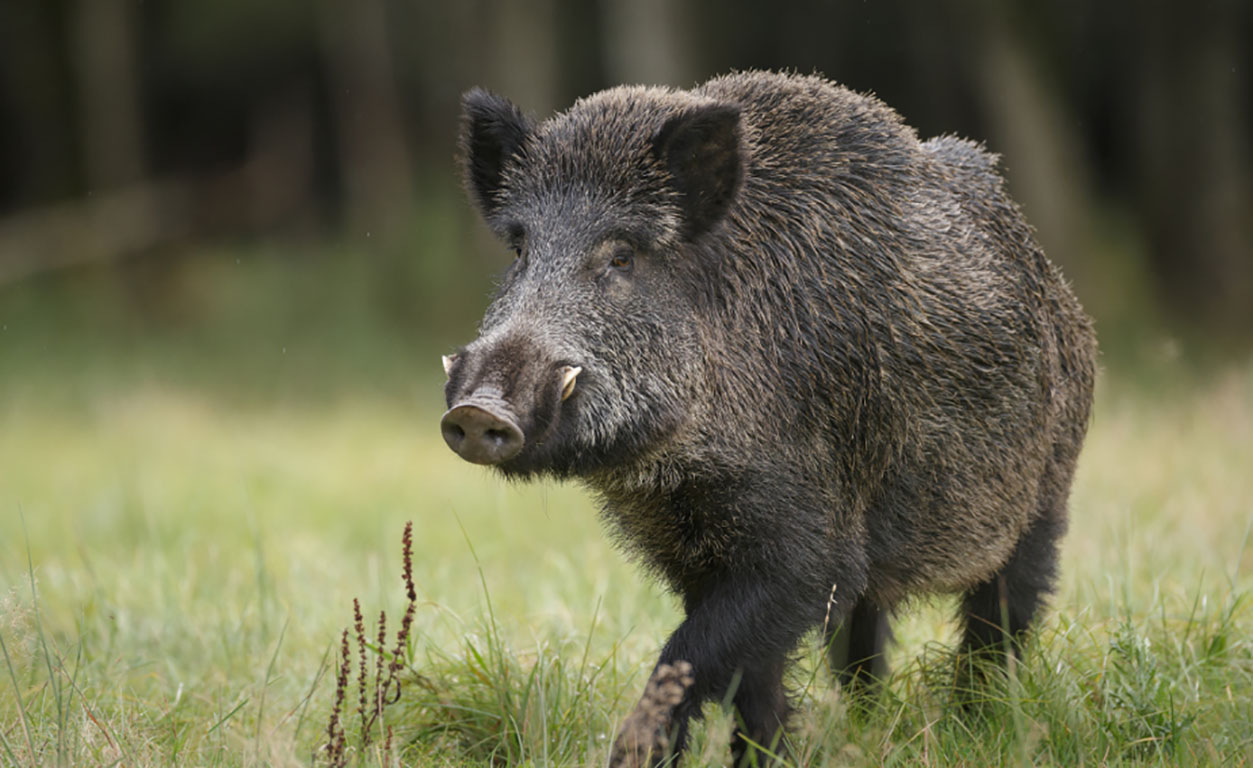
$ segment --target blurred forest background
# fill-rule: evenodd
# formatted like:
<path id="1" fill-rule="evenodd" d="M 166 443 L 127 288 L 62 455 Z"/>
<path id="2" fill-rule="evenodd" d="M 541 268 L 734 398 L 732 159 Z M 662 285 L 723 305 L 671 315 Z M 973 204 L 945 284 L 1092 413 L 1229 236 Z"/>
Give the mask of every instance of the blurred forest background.
<path id="1" fill-rule="evenodd" d="M 1244 356 L 1253 328 L 1253 3 L 1240 0 L 1118 2 L 1003 0 L 956 2 L 777 0 L 533 0 L 315 0 L 8 0 L 0 6 L 0 367 L 29 373 L 46 366 L 72 377 L 95 356 L 115 360 L 159 342 L 187 359 L 305 354 L 307 379 L 333 378 L 328 367 L 369 368 L 382 359 L 443 350 L 469 339 L 505 255 L 475 218 L 459 191 L 455 151 L 459 94 L 474 84 L 498 90 L 540 118 L 592 91 L 625 81 L 687 86 L 736 67 L 820 72 L 857 90 L 876 92 L 925 137 L 946 132 L 977 138 L 1002 155 L 1009 182 L 1049 255 L 1062 265 L 1100 327 L 1106 363 Z"/>

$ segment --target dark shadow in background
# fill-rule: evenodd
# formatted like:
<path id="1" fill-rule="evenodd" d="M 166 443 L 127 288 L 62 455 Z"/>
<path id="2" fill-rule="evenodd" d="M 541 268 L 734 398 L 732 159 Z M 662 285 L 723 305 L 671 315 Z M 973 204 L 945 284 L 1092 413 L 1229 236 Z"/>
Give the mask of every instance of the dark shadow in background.
<path id="1" fill-rule="evenodd" d="M 1191 3 L 994 0 L 946 3 L 707 0 L 567 0 L 439 2 L 424 0 L 217 0 L 22 0 L 0 4 L 0 169 L 0 353 L 31 367 L 59 366 L 70 376 L 80 362 L 157 340 L 193 359 L 226 354 L 243 369 L 288 339 L 313 338 L 308 375 L 449 346 L 470 337 L 494 274 L 507 260 L 462 202 L 454 157 L 459 93 L 476 83 L 500 91 L 541 117 L 596 89 L 625 81 L 688 86 L 728 69 L 757 67 L 817 71 L 858 90 L 875 91 L 925 136 L 951 132 L 983 140 L 1003 156 L 1011 186 L 1051 257 L 1061 263 L 1100 326 L 1107 363 L 1175 352 L 1181 344 L 1242 354 L 1253 331 L 1253 81 L 1253 4 L 1232 0 Z"/>

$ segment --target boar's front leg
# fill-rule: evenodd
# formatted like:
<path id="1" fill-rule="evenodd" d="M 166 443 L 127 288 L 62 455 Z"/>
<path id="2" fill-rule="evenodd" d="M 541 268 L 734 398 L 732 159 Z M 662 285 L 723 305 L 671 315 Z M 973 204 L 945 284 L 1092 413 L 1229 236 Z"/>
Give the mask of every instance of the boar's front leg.
<path id="1" fill-rule="evenodd" d="M 652 754 L 639 765 L 655 765 L 665 757 L 667 746 L 677 753 L 685 746 L 690 718 L 699 717 L 702 704 L 710 700 L 723 700 L 734 685 L 733 701 L 739 725 L 732 746 L 736 764 L 740 763 L 751 742 L 769 748 L 787 721 L 789 707 L 782 683 L 785 660 L 806 630 L 821 622 L 826 612 L 832 566 L 828 561 L 821 570 L 797 568 L 806 558 L 788 563 L 737 564 L 733 574 L 729 569 L 705 578 L 684 596 L 687 618 L 672 635 L 661 654 L 654 677 L 670 668 L 690 669 L 690 681 L 665 721 L 652 717 L 659 730 Z M 656 704 L 647 692 L 627 723 L 645 720 L 645 712 L 657 712 Z M 628 752 L 624 741 L 629 735 L 625 725 L 615 744 L 615 755 Z M 843 599 L 833 609 L 832 621 L 839 621 L 846 609 Z M 851 587 L 862 580 L 850 575 L 845 582 Z M 639 744 L 638 732 L 629 737 Z"/>

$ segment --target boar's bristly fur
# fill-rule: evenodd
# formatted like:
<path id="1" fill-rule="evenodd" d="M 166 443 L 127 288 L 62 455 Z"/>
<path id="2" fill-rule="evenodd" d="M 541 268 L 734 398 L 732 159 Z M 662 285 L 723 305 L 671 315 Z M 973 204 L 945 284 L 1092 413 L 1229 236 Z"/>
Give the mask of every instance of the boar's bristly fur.
<path id="1" fill-rule="evenodd" d="M 476 90 L 465 96 L 462 141 L 466 186 L 485 219 L 516 254 L 475 340 L 450 359 L 444 435 L 466 457 L 488 456 L 505 475 L 577 477 L 596 493 L 616 538 L 680 596 L 687 617 L 664 646 L 658 664 L 691 663 L 691 681 L 671 716 L 681 750 L 688 720 L 738 680 L 733 699 L 741 723 L 735 754 L 745 754 L 745 738 L 768 745 L 787 720 L 784 663 L 807 630 L 827 625 L 833 663 L 843 683 L 856 684 L 882 674 L 887 613 L 912 594 L 963 593 L 964 650 L 981 653 L 1022 637 L 1053 584 L 1069 489 L 1088 420 L 1095 366 L 1095 340 L 1089 320 L 1005 190 L 994 156 L 970 142 L 947 136 L 923 142 L 883 103 L 818 78 L 748 71 L 717 78 L 691 91 L 622 86 L 587 97 L 548 121 L 533 123 L 505 99 Z"/>

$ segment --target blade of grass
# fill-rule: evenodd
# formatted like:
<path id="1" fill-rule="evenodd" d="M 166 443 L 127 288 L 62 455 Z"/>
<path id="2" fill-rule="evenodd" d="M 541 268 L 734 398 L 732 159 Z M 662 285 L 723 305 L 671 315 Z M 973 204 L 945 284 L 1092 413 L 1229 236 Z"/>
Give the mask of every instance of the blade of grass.
<path id="1" fill-rule="evenodd" d="M 17 766 L 18 762 L 16 757 L 9 745 L 7 739 L 5 739 L 3 731 L 0 731 L 0 747 L 3 747 L 5 754 L 7 754 L 10 762 L 13 766 Z"/>
<path id="2" fill-rule="evenodd" d="M 599 617 L 603 599 L 603 595 L 598 595 L 597 597 L 580 660 L 578 675 L 579 686 L 576 695 L 579 695 L 586 686 L 583 682 L 585 675 L 592 640 Z"/>
<path id="3" fill-rule="evenodd" d="M 251 700 L 247 696 L 234 707 L 225 715 L 206 730 L 206 736 L 214 732 L 232 717 L 244 706 Z"/>
<path id="4" fill-rule="evenodd" d="M 80 704 L 85 705 L 85 701 L 81 691 L 77 686 L 79 674 L 83 667 L 83 633 L 79 631 L 77 644 L 74 670 L 69 680 L 71 696 L 71 702 L 66 704 L 72 703 L 73 694 L 77 693 L 80 699 Z M 81 730 L 76 728 L 73 732 L 76 746 Z M 64 720 L 61 728 L 65 727 Z M 62 662 L 62 670 L 65 666 Z"/>
<path id="5" fill-rule="evenodd" d="M 320 682 L 329 666 L 328 661 L 331 649 L 329 644 L 323 655 L 313 680 L 308 691 L 295 708 L 282 718 L 280 725 L 285 722 L 299 709 L 299 713 L 293 735 L 293 741 L 298 742 L 301 729 L 305 720 L 309 704 Z"/>
<path id="6" fill-rule="evenodd" d="M 18 713 L 27 750 L 33 761 L 35 754 L 31 737 L 28 719 L 21 693 L 20 687 L 2 632 L 0 632 L 0 649 L 3 653 L 13 686 L 15 697 L 18 707 Z M 10 749 L 6 741 L 4 745 L 14 765 L 17 765 L 17 760 Z M 4 734 L 0 732 L 0 738 Z"/>
<path id="7" fill-rule="evenodd" d="M 121 741 L 113 737 L 106 725 L 97 718 L 88 703 L 85 695 L 77 683 L 79 667 L 81 667 L 82 643 L 80 638 L 78 657 L 80 663 L 76 664 L 75 672 L 70 680 L 71 694 L 77 693 L 82 708 L 90 721 L 102 732 L 110 746 L 114 748 L 119 756 L 115 762 L 116 763 L 125 761 L 135 765 L 135 760 L 122 745 Z"/>
<path id="8" fill-rule="evenodd" d="M 27 561 L 27 574 L 31 590 L 33 614 L 35 618 L 36 630 L 48 674 L 48 683 L 60 714 L 62 704 L 61 689 L 52 664 L 52 655 L 48 648 L 47 639 L 42 626 L 42 621 L 36 584 L 33 572 L 33 557 L 30 549 L 29 538 L 23 511 L 19 505 L 19 514 L 22 524 L 26 547 Z"/>
<path id="9" fill-rule="evenodd" d="M 266 671 L 261 691 L 258 707 L 257 720 L 254 735 L 254 747 L 257 751 L 258 758 L 260 754 L 260 737 L 268 688 L 279 653 L 282 647 L 290 617 L 290 613 L 285 620 Z"/>
<path id="10" fill-rule="evenodd" d="M 742 740 L 748 745 L 770 759 L 774 765 L 785 766 L 789 765 L 788 761 L 780 754 L 768 748 L 741 734 Z"/>
<path id="11" fill-rule="evenodd" d="M 479 558 L 467 531 L 458 515 L 456 519 L 476 566 L 488 614 L 489 630 L 487 641 L 489 645 L 489 655 L 495 659 L 495 671 L 499 676 L 496 681 L 486 681 L 496 694 L 501 709 L 500 720 L 509 722 L 516 731 L 520 732 L 520 726 L 517 722 L 515 704 L 508 683 L 510 675 L 506 664 L 501 637 L 485 575 Z M 485 675 L 489 667 L 475 649 L 471 649 L 482 665 Z M 505 744 L 510 760 L 513 758 L 511 745 Z"/>

